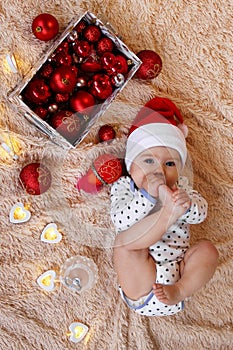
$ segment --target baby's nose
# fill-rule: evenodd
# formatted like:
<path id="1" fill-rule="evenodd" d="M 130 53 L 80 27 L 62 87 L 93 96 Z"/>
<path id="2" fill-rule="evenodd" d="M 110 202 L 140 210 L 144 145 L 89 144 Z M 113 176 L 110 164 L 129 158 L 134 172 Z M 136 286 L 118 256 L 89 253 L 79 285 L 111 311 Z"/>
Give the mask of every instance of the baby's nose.
<path id="1" fill-rule="evenodd" d="M 162 164 L 158 163 L 156 163 L 155 166 L 154 170 L 154 174 L 159 175 L 160 173 L 163 177 L 164 175 L 164 169 Z"/>

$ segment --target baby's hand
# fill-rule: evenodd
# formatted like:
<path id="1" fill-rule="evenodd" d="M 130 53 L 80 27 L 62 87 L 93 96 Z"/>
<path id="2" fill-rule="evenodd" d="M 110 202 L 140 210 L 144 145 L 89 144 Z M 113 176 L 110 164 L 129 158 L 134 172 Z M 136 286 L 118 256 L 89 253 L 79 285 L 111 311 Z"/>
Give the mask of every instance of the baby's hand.
<path id="1" fill-rule="evenodd" d="M 184 213 L 188 209 L 190 208 L 191 202 L 189 197 L 186 191 L 182 189 L 175 189 L 172 195 L 172 198 L 176 206 L 183 206 L 183 208 L 185 209 Z"/>
<path id="2" fill-rule="evenodd" d="M 165 185 L 163 185 L 159 187 L 159 197 L 162 202 L 164 210 L 166 211 L 168 220 L 170 224 L 174 223 L 177 219 L 185 213 L 190 206 L 191 202 L 189 197 L 185 191 L 180 189 L 174 188 L 176 189 L 172 190 Z"/>

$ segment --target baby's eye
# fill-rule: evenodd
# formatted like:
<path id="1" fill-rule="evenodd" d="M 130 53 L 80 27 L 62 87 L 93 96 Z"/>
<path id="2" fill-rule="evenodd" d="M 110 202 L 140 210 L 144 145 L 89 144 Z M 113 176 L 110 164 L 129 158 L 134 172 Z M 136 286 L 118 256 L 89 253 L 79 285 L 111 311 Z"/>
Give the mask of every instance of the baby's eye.
<path id="1" fill-rule="evenodd" d="M 173 161 L 167 161 L 166 164 L 166 166 L 171 167 L 176 166 L 176 163 Z"/>
<path id="2" fill-rule="evenodd" d="M 151 158 L 148 158 L 143 161 L 147 164 L 153 164 L 154 162 L 155 161 Z"/>

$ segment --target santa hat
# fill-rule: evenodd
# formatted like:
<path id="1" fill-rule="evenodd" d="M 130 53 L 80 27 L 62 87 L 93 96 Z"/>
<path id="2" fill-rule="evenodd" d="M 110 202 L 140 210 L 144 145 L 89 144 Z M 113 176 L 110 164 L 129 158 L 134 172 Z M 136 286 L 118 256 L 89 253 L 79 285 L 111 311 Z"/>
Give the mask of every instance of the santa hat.
<path id="1" fill-rule="evenodd" d="M 167 98 L 155 97 L 145 104 L 145 105 L 138 113 L 130 129 L 128 139 L 127 138 L 125 161 L 127 170 L 129 171 L 132 163 L 139 154 L 149 148 L 159 146 L 168 147 L 177 150 L 181 158 L 182 166 L 184 166 L 187 158 L 187 151 L 185 138 L 187 137 L 188 129 L 186 125 L 184 124 L 182 116 L 180 112 L 173 102 Z"/>

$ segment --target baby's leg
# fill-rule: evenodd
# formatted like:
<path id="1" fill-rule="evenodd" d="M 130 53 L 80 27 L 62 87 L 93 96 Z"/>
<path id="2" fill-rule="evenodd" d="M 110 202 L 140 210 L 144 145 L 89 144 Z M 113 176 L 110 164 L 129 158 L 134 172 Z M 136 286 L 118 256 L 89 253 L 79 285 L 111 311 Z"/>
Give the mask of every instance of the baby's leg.
<path id="1" fill-rule="evenodd" d="M 131 299 L 136 300 L 145 295 L 149 293 L 152 289 L 153 284 L 156 279 L 156 267 L 155 263 L 153 259 L 149 254 L 148 249 L 134 250 L 127 249 L 127 246 L 123 246 L 118 244 L 117 235 L 114 250 L 114 263 L 116 272 L 118 276 L 118 281 L 120 285 L 126 296 Z"/>
<path id="2" fill-rule="evenodd" d="M 181 270 L 181 277 L 179 281 L 172 285 L 164 285 L 155 283 L 153 286 L 154 293 L 160 301 L 166 304 L 171 305 L 175 304 L 181 301 L 190 296 L 207 283 L 213 276 L 217 266 L 218 260 L 218 251 L 211 242 L 207 241 L 201 241 L 186 251 L 184 258 L 184 262 L 183 266 Z"/>

